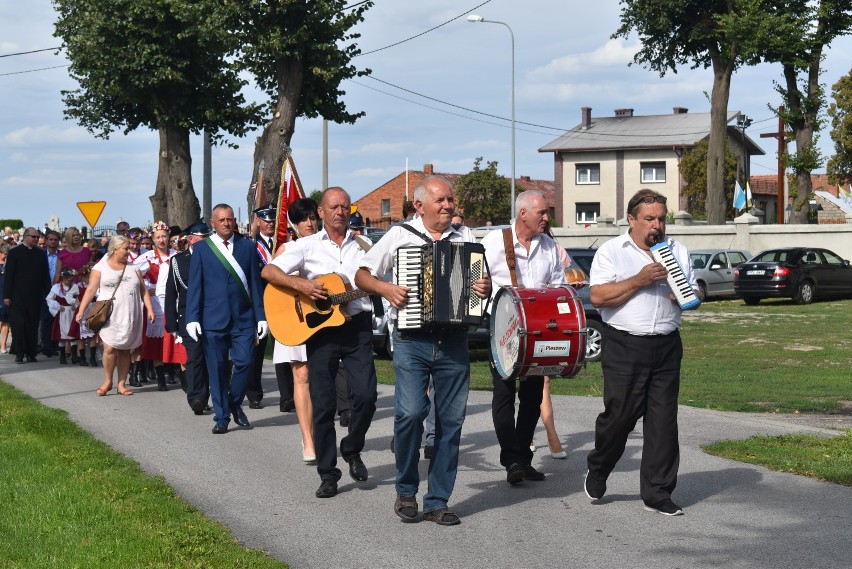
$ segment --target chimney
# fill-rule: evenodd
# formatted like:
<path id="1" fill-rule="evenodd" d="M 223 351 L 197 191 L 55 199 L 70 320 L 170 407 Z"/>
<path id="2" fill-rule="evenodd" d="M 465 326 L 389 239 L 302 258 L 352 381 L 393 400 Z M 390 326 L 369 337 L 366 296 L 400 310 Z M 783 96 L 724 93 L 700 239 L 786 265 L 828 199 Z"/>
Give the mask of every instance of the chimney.
<path id="1" fill-rule="evenodd" d="M 626 109 L 615 109 L 615 117 L 619 118 L 628 117 L 632 117 L 634 112 L 634 109 L 630 108 L 629 109 L 625 108 Z"/>
<path id="2" fill-rule="evenodd" d="M 581 128 L 585 130 L 591 128 L 591 111 L 592 111 L 591 107 L 581 107 Z"/>
<path id="3" fill-rule="evenodd" d="M 433 165 L 431 164 L 425 164 L 423 168 L 424 174 L 429 175 L 433 175 Z"/>
<path id="4" fill-rule="evenodd" d="M 673 107 L 673 114 L 687 114 L 689 109 L 685 107 L 681 107 L 677 106 L 679 107 Z"/>
<path id="5" fill-rule="evenodd" d="M 527 182 L 531 181 L 531 177 L 529 176 L 520 176 L 520 180 L 523 181 L 527 181 Z"/>

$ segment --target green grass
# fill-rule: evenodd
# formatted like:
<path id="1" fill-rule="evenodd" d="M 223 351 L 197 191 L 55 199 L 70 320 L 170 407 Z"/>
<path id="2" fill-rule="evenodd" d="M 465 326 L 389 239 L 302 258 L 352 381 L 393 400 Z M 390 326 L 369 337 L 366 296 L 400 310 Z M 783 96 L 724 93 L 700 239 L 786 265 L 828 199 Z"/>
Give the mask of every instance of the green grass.
<path id="1" fill-rule="evenodd" d="M 741 441 L 724 441 L 703 447 L 705 451 L 711 454 L 747 463 L 761 465 L 776 471 L 793 473 L 852 487 L 852 430 L 847 430 L 840 436 L 829 438 L 815 437 L 810 435 L 760 436 Z"/>
<path id="2" fill-rule="evenodd" d="M 852 341 L 848 334 L 852 326 L 852 300 L 823 302 L 802 306 L 786 301 L 764 301 L 756 307 L 746 307 L 740 299 L 705 302 L 698 311 L 687 313 L 682 328 L 684 348 L 680 394 L 680 404 L 725 411 L 838 413 L 852 398 Z M 591 362 L 574 379 L 559 379 L 552 382 L 552 393 L 565 395 L 602 396 L 603 379 L 600 364 Z M 491 390 L 487 350 L 472 351 L 471 389 Z M 393 384 L 392 363 L 388 360 L 376 360 L 377 372 L 382 383 Z"/>
<path id="3" fill-rule="evenodd" d="M 261 552 L 246 549 L 233 539 L 226 528 L 212 521 L 180 499 L 162 479 L 144 474 L 136 463 L 119 455 L 68 420 L 66 412 L 45 407 L 6 384 L 0 383 L 0 502 L 4 513 L 0 518 L 0 567 L 146 567 L 218 567 L 287 568 L 286 564 L 273 560 Z"/>

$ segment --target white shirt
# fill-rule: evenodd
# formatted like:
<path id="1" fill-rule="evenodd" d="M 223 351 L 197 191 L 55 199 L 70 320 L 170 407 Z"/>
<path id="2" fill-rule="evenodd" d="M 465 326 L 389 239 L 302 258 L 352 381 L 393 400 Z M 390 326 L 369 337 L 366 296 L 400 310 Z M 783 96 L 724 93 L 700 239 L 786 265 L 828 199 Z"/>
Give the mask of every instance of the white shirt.
<path id="1" fill-rule="evenodd" d="M 532 238 L 529 251 L 518 241 L 515 223 L 511 227 L 516 263 L 516 276 L 518 286 L 529 288 L 551 285 L 566 284 L 565 275 L 556 242 L 546 234 L 539 234 Z M 480 243 L 485 247 L 485 254 L 492 281 L 492 301 L 502 286 L 512 286 L 511 275 L 508 267 L 502 230 L 490 230 Z"/>
<path id="2" fill-rule="evenodd" d="M 345 276 L 354 288 L 354 275 L 361 265 L 365 252 L 351 231 L 347 230 L 346 235 L 340 247 L 331 239 L 325 229 L 316 234 L 286 243 L 285 252 L 270 262 L 288 274 L 296 273 L 308 279 L 314 279 L 329 273 L 335 273 Z M 372 304 L 368 296 L 346 303 L 346 312 L 351 315 L 372 311 Z M 365 241 L 370 242 L 364 236 Z"/>
<path id="3" fill-rule="evenodd" d="M 425 227 L 422 218 L 417 217 L 406 224 L 430 238 L 430 242 L 425 241 L 401 225 L 392 226 L 389 230 L 372 248 L 364 257 L 359 266 L 366 269 L 374 276 L 386 281 L 389 274 L 395 283 L 395 253 L 400 247 L 415 246 L 422 246 L 431 243 L 431 236 Z M 441 239 L 457 242 L 476 242 L 469 228 L 462 226 L 457 229 L 450 225 L 442 234 Z M 397 309 L 392 307 L 389 317 L 395 321 L 397 317 Z"/>
<path id="4" fill-rule="evenodd" d="M 651 335 L 668 334 L 679 328 L 682 312 L 678 304 L 670 299 L 671 290 L 666 279 L 640 290 L 619 306 L 598 308 L 603 321 L 613 327 L 635 335 Z M 595 255 L 591 267 L 590 286 L 623 281 L 635 275 L 645 266 L 655 262 L 647 253 L 636 245 L 628 233 L 603 243 Z M 695 279 L 689 260 L 688 251 L 684 245 L 669 239 L 669 244 L 690 285 L 697 291 Z"/>

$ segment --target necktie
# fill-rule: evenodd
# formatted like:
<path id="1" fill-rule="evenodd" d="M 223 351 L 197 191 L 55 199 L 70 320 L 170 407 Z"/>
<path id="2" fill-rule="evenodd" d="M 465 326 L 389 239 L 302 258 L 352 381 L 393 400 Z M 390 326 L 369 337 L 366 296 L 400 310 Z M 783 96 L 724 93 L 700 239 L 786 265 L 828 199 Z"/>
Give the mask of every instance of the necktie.
<path id="1" fill-rule="evenodd" d="M 271 237 L 268 241 L 268 248 L 271 252 L 273 246 L 272 244 L 272 240 Z"/>
<path id="2" fill-rule="evenodd" d="M 227 239 L 223 239 L 223 243 L 226 249 L 226 251 L 229 247 L 229 241 Z"/>

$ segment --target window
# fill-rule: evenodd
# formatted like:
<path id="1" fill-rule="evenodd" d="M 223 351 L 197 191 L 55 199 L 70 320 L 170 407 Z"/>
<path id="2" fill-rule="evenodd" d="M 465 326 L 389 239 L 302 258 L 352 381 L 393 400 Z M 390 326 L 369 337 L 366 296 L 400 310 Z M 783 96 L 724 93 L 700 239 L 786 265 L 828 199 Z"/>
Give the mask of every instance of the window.
<path id="1" fill-rule="evenodd" d="M 576 164 L 576 184 L 600 184 L 600 164 Z"/>
<path id="2" fill-rule="evenodd" d="M 747 261 L 746 257 L 741 253 L 737 251 L 729 251 L 729 256 L 731 263 L 732 267 L 736 267 L 743 263 Z"/>
<path id="3" fill-rule="evenodd" d="M 597 222 L 597 218 L 600 214 L 600 203 L 576 203 L 576 224 L 589 224 Z"/>
<path id="4" fill-rule="evenodd" d="M 641 164 L 641 179 L 642 183 L 662 183 L 666 181 L 666 171 L 664 162 L 650 162 Z"/>
<path id="5" fill-rule="evenodd" d="M 391 213 L 390 208 L 390 199 L 381 199 L 381 217 L 390 217 Z"/>

